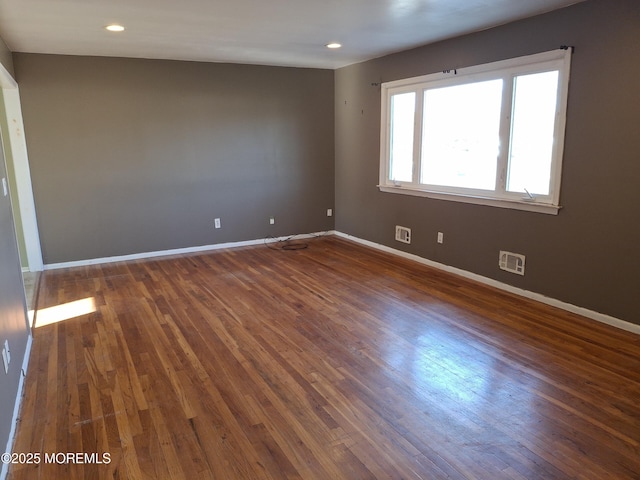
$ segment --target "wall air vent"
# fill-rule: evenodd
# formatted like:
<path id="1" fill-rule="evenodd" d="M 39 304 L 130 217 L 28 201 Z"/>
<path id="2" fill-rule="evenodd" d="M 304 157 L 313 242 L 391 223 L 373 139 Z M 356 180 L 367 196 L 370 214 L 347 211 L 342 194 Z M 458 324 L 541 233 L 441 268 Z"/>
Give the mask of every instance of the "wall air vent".
<path id="1" fill-rule="evenodd" d="M 517 254 L 505 251 L 500 251 L 499 261 L 499 265 L 500 269 L 513 273 L 520 275 L 524 275 L 525 269 L 525 255 Z"/>
<path id="2" fill-rule="evenodd" d="M 398 226 L 396 224 L 395 231 L 395 240 L 408 244 L 412 243 L 411 242 L 411 229 L 406 227 Z"/>

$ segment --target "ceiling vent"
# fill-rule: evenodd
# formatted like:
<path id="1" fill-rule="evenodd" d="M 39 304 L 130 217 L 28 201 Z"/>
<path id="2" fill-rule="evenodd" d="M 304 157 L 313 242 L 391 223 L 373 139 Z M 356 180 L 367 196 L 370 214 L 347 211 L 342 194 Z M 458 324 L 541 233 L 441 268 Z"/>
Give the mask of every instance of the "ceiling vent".
<path id="1" fill-rule="evenodd" d="M 499 265 L 500 269 L 513 273 L 520 275 L 524 275 L 525 269 L 525 255 L 517 254 L 505 251 L 500 251 L 499 261 Z"/>

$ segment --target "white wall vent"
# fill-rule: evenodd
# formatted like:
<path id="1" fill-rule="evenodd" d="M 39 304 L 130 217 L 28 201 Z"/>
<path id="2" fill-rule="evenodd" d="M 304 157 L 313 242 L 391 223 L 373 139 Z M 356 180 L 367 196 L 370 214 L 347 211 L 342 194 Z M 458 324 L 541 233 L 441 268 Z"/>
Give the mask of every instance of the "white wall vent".
<path id="1" fill-rule="evenodd" d="M 411 229 L 406 227 L 398 226 L 396 224 L 395 231 L 395 240 L 408 244 L 412 243 L 411 242 Z"/>
<path id="2" fill-rule="evenodd" d="M 524 275 L 525 269 L 525 255 L 517 254 L 505 251 L 500 251 L 499 261 L 499 265 L 500 269 L 513 273 L 521 275 Z"/>

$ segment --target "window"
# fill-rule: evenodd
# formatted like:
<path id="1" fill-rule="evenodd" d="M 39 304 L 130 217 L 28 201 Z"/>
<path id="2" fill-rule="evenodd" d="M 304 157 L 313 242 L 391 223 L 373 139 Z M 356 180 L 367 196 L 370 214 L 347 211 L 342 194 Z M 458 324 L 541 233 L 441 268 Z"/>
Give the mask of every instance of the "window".
<path id="1" fill-rule="evenodd" d="M 382 107 L 380 189 L 385 192 L 400 193 L 556 214 L 559 208 L 560 179 L 571 49 L 554 51 L 462 69 L 391 82 L 382 84 Z"/>

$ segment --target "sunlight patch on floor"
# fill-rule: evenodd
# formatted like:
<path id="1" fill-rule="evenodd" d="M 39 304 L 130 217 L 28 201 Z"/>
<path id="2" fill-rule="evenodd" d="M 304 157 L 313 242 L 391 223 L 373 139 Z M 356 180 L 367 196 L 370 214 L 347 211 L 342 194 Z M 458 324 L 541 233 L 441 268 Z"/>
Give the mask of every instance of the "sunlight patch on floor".
<path id="1" fill-rule="evenodd" d="M 96 306 L 94 297 L 88 297 L 83 299 L 59 305 L 37 310 L 36 317 L 36 328 L 60 322 L 92 313 L 96 311 Z"/>

